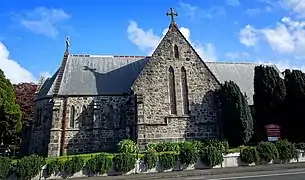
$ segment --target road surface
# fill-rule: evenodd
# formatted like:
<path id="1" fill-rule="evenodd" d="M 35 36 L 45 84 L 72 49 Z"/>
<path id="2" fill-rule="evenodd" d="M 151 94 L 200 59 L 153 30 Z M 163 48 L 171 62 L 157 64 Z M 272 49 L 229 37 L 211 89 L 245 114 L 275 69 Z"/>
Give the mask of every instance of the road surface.
<path id="1" fill-rule="evenodd" d="M 177 174 L 173 174 L 172 178 L 169 177 L 171 176 L 167 176 L 167 178 L 161 178 L 163 177 L 161 176 L 166 177 L 161 174 L 151 174 L 148 176 L 145 175 L 141 176 L 109 176 L 103 177 L 81 178 L 75 178 L 78 180 L 149 180 L 203 180 L 305 180 L 305 168 L 294 168 L 296 169 L 276 170 L 268 170 L 260 171 L 246 172 L 246 171 L 238 173 L 228 173 L 220 174 L 221 172 L 220 171 L 218 175 L 213 175 L 193 176 L 181 177 L 177 177 Z M 216 170 L 215 173 L 217 172 Z"/>
<path id="2" fill-rule="evenodd" d="M 168 178 L 164 179 L 160 178 L 160 179 L 165 180 L 305 180 L 305 169 L 291 169 L 289 170 L 266 171 L 250 172 L 240 173 L 235 173 L 219 175 L 212 175 L 196 177 L 192 177 L 172 178 Z"/>

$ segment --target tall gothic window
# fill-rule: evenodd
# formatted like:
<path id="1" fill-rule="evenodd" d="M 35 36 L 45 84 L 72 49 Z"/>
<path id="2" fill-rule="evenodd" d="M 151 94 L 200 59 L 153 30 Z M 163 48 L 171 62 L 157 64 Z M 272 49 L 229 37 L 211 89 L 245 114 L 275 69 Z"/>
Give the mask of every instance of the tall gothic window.
<path id="1" fill-rule="evenodd" d="M 72 105 L 70 109 L 70 128 L 74 128 L 75 120 L 75 107 Z"/>
<path id="2" fill-rule="evenodd" d="M 37 108 L 36 115 L 36 127 L 40 126 L 41 125 L 42 117 L 42 110 L 40 107 L 38 110 Z"/>
<path id="3" fill-rule="evenodd" d="M 169 69 L 169 84 L 170 104 L 171 114 L 177 114 L 176 99 L 175 83 L 175 79 L 174 70 L 171 66 Z"/>
<path id="4" fill-rule="evenodd" d="M 179 54 L 178 47 L 175 43 L 174 48 L 174 56 L 175 58 L 179 58 Z"/>
<path id="5" fill-rule="evenodd" d="M 184 114 L 189 114 L 189 105 L 188 94 L 187 79 L 186 70 L 183 66 L 181 69 L 181 81 L 182 91 L 183 107 Z"/>
<path id="6" fill-rule="evenodd" d="M 85 105 L 82 107 L 81 120 L 81 126 L 86 126 L 87 124 L 86 120 L 87 114 L 87 109 Z"/>

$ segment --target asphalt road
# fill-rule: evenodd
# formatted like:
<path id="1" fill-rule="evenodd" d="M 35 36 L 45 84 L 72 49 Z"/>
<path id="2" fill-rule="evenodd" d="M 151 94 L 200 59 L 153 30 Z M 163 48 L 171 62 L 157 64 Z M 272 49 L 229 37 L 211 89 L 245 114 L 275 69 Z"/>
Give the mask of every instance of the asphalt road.
<path id="1" fill-rule="evenodd" d="M 248 171 L 254 167 L 250 167 L 242 169 L 244 167 L 237 168 L 240 170 L 239 172 L 232 168 L 232 174 L 231 171 L 227 171 L 221 172 L 221 169 L 216 169 L 206 170 L 206 175 L 198 176 L 200 173 L 196 176 L 186 176 L 182 172 L 182 176 L 179 177 L 179 172 L 175 172 L 151 174 L 142 174 L 126 176 L 108 176 L 102 177 L 80 178 L 76 178 L 76 180 L 149 180 L 207 180 L 305 180 L 305 167 L 296 168 L 292 168 L 287 165 L 282 169 L 272 170 L 268 170 L 268 167 L 276 167 L 275 166 L 270 166 L 266 167 L 260 171 Z M 229 168 L 225 170 L 230 170 Z M 193 172 L 192 170 L 188 172 Z"/>
<path id="2" fill-rule="evenodd" d="M 291 170 L 287 170 L 267 171 L 250 172 L 240 173 L 235 173 L 219 175 L 213 175 L 197 177 L 190 177 L 174 178 L 160 179 L 165 180 L 236 180 L 245 180 L 293 180 L 305 180 L 305 169 L 289 169 Z"/>

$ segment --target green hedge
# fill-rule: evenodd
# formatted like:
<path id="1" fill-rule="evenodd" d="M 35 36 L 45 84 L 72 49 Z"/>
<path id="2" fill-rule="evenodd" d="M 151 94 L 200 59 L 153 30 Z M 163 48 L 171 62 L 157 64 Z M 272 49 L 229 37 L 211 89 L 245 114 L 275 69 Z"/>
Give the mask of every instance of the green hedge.
<path id="1" fill-rule="evenodd" d="M 197 146 L 196 148 L 196 144 L 189 142 L 184 142 L 180 148 L 179 155 L 179 159 L 182 164 L 186 164 L 187 165 L 196 163 L 198 159 L 199 155 L 199 150 Z"/>
<path id="2" fill-rule="evenodd" d="M 157 166 L 156 165 L 156 164 L 158 160 L 158 154 L 153 149 L 149 149 L 144 155 L 141 159 L 144 163 L 147 168 L 147 169 L 151 169 Z"/>
<path id="3" fill-rule="evenodd" d="M 208 166 L 211 167 L 221 164 L 223 161 L 223 155 L 221 151 L 216 147 L 212 146 L 208 146 L 203 148 L 200 150 L 200 158 L 203 163 Z"/>
<path id="4" fill-rule="evenodd" d="M 267 163 L 271 161 L 271 160 L 278 159 L 279 156 L 278 151 L 275 144 L 271 142 L 260 142 L 257 146 L 256 148 L 258 152 L 260 159 L 266 162 Z"/>
<path id="5" fill-rule="evenodd" d="M 227 142 L 210 139 L 211 140 L 197 141 L 175 142 L 165 142 L 157 144 L 148 144 L 146 153 L 138 154 L 138 156 L 149 170 L 156 167 L 158 160 L 160 165 L 166 169 L 173 168 L 179 159 L 181 164 L 194 164 L 199 158 L 206 165 L 211 167 L 221 164 L 223 161 L 223 154 L 230 152 L 240 152 L 240 160 L 249 164 L 254 162 L 257 163 L 262 160 L 268 162 L 273 159 L 280 159 L 284 164 L 293 158 L 297 158 L 298 154 L 297 149 L 305 149 L 305 143 L 301 143 L 295 144 L 291 143 L 286 140 L 281 140 L 275 143 L 267 142 L 261 142 L 255 147 L 242 146 L 238 148 L 229 150 Z M 124 140 L 117 144 L 121 153 L 116 154 L 102 153 L 87 154 L 70 156 L 55 157 L 45 158 L 35 155 L 24 157 L 16 161 L 4 157 L 0 157 L 0 179 L 4 179 L 10 174 L 12 166 L 16 167 L 17 176 L 26 180 L 36 176 L 36 175 L 40 173 L 42 166 L 47 165 L 46 172 L 48 176 L 65 171 L 72 175 L 77 172 L 83 169 L 87 170 L 88 174 L 106 174 L 112 166 L 117 171 L 125 173 L 135 168 L 136 159 L 138 150 L 138 146 L 132 141 L 128 140 Z"/>
<path id="6" fill-rule="evenodd" d="M 256 148 L 257 147 L 246 147 L 241 150 L 240 156 L 240 160 L 245 163 L 247 164 L 258 163 L 260 160 L 259 154 Z"/>
<path id="7" fill-rule="evenodd" d="M 98 174 L 103 174 L 107 173 L 110 169 L 112 165 L 112 158 L 111 158 L 104 153 L 102 153 L 98 155 L 93 157 L 86 162 L 86 166 L 85 166 L 89 174 L 95 174 L 100 173 Z"/>
<path id="8" fill-rule="evenodd" d="M 288 163 L 291 159 L 295 158 L 296 160 L 298 156 L 298 152 L 296 147 L 293 143 L 289 142 L 286 140 L 279 140 L 281 141 L 277 141 L 275 145 L 279 155 L 279 161 L 280 159 L 282 163 Z"/>
<path id="9" fill-rule="evenodd" d="M 159 162 L 162 167 L 166 169 L 174 168 L 174 167 L 177 162 L 178 158 L 178 153 L 174 152 L 164 152 L 159 154 Z"/>
<path id="10" fill-rule="evenodd" d="M 113 159 L 114 167 L 115 170 L 119 172 L 126 173 L 134 168 L 135 168 L 136 158 L 137 157 L 133 154 L 124 153 L 120 153 L 120 154 L 115 155 Z"/>

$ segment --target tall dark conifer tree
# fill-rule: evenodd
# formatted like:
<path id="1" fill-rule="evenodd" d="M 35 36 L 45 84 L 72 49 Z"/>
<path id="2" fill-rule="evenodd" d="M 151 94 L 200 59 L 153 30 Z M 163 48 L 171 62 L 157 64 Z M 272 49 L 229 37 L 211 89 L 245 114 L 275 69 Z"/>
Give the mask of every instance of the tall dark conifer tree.
<path id="1" fill-rule="evenodd" d="M 273 67 L 269 66 L 261 66 L 263 65 L 255 67 L 254 84 L 254 94 L 253 98 L 255 111 L 254 117 L 255 121 L 255 131 L 256 135 L 255 136 L 257 141 L 266 140 L 266 136 L 264 126 L 269 124 L 273 124 L 282 125 L 284 117 L 284 105 L 286 93 L 286 89 L 284 79 L 280 76 L 280 72 Z"/>
<path id="2" fill-rule="evenodd" d="M 285 73 L 285 81 L 287 90 L 286 103 L 286 119 L 284 122 L 283 131 L 284 129 L 284 134 L 289 141 L 300 142 L 305 142 L 305 75 L 302 71 L 298 70 L 294 70 L 291 72 L 290 70 L 286 70 Z"/>
<path id="3" fill-rule="evenodd" d="M 221 108 L 221 122 L 223 133 L 224 138 L 228 140 L 230 146 L 236 147 L 244 144 L 248 142 L 251 138 L 253 134 L 253 121 L 250 108 L 248 105 L 246 98 L 240 90 L 237 84 L 232 81 L 224 83 L 221 87 L 217 94 L 220 110 Z"/>

